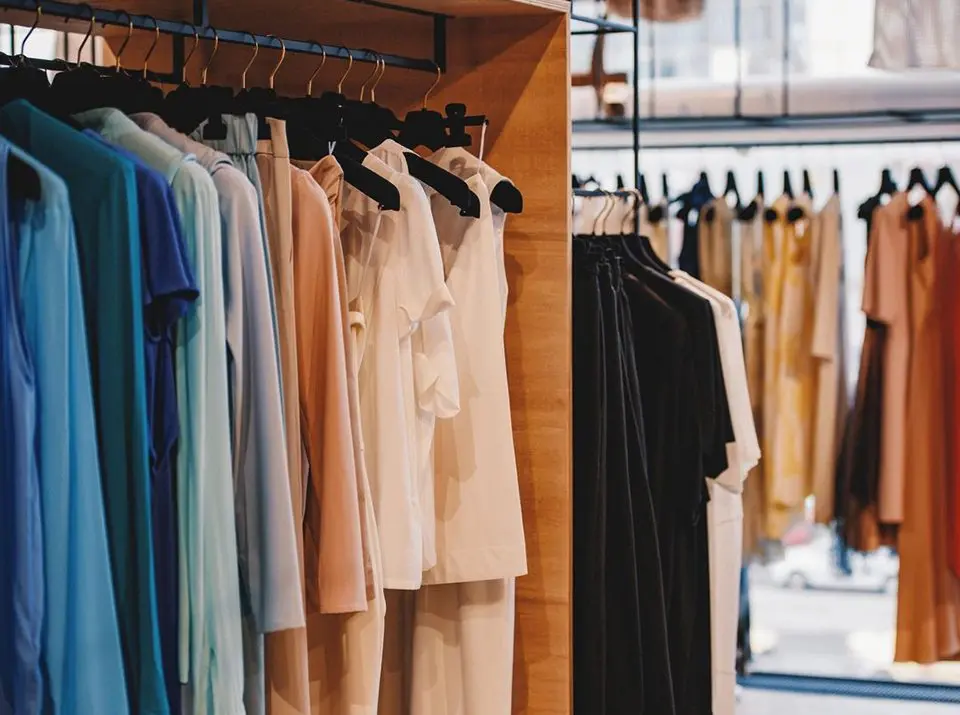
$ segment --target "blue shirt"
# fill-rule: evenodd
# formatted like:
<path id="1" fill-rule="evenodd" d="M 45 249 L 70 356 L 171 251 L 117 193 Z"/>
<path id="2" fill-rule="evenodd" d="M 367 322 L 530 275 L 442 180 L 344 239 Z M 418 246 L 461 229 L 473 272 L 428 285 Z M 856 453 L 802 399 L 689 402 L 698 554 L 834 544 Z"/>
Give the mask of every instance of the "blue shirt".
<path id="1" fill-rule="evenodd" d="M 190 682 L 193 715 L 243 715 L 244 688 L 236 525 L 234 511 L 230 507 L 234 499 L 227 385 L 227 372 L 222 250 L 217 191 L 208 173 L 191 158 L 144 131 L 120 111 L 108 108 L 87 111 L 76 116 L 79 122 L 98 131 L 103 137 L 133 152 L 168 178 L 183 225 L 186 248 L 202 298 L 177 327 L 176 380 L 181 429 L 177 466 L 180 591 L 180 647 L 179 658 L 181 682 Z"/>
<path id="2" fill-rule="evenodd" d="M 148 166 L 136 155 L 118 146 L 107 144 L 115 151 L 131 161 L 136 172 L 144 315 L 145 382 L 151 443 L 150 464 L 151 474 L 154 560 L 162 659 L 168 699 L 172 715 L 180 712 L 180 684 L 178 674 L 178 576 L 175 495 L 173 473 L 180 430 L 175 379 L 175 325 L 199 295 L 185 251 L 183 230 L 172 191 L 163 175 Z M 97 133 L 90 131 L 91 135 L 106 143 Z"/>
<path id="3" fill-rule="evenodd" d="M 149 452 L 144 359 L 140 244 L 134 167 L 128 160 L 19 99 L 0 108 L 0 131 L 55 172 L 66 182 L 74 218 L 96 412 L 96 420 L 111 560 L 131 710 L 142 715 L 168 715 L 169 710 L 161 668 L 153 558 L 148 456 Z"/>
<path id="4" fill-rule="evenodd" d="M 81 715 L 129 712 L 109 555 L 95 424 L 93 398 L 75 236 L 67 188 L 60 178 L 16 148 L 12 149 L 40 175 L 40 200 L 27 202 L 17 217 L 19 240 L 19 294 L 26 340 L 33 359 L 38 407 L 37 441 L 43 524 L 43 561 L 46 590 L 44 601 L 43 661 L 52 712 L 58 715 Z"/>
<path id="5" fill-rule="evenodd" d="M 43 566 L 38 468 L 36 456 L 36 399 L 33 366 L 24 335 L 17 295 L 17 232 L 10 230 L 23 206 L 18 200 L 14 206 L 8 206 L 7 166 L 11 147 L 4 141 L 0 141 L 0 711 L 23 715 L 39 715 L 42 703 L 41 654 L 41 633 L 43 622 Z"/>

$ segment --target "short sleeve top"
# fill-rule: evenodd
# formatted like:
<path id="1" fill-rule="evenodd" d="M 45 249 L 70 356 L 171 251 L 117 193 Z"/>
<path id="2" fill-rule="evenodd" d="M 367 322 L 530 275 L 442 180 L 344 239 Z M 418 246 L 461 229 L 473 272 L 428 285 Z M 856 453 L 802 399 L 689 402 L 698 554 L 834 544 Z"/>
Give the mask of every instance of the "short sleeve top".
<path id="1" fill-rule="evenodd" d="M 427 583 L 449 583 L 511 577 L 526 574 L 527 566 L 506 367 L 504 339 L 504 321 L 507 296 L 503 252 L 502 220 L 498 224 L 486 182 L 481 164 L 463 149 L 444 149 L 429 157 L 431 161 L 463 178 L 481 202 L 480 219 L 461 216 L 459 210 L 439 194 L 431 194 L 431 206 L 441 245 L 448 285 L 457 304 L 449 311 L 460 386 L 460 411 L 455 417 L 437 423 L 436 462 L 437 565 L 424 576 Z"/>

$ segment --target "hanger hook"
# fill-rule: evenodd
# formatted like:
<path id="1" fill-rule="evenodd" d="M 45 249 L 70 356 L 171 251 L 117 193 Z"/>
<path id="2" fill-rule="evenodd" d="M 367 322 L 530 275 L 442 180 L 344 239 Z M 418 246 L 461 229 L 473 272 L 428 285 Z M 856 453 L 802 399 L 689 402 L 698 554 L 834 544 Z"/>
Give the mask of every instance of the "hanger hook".
<path id="1" fill-rule="evenodd" d="M 609 192 L 603 191 L 603 204 L 594 219 L 592 227 L 592 234 L 595 236 L 599 234 L 597 232 L 599 223 L 600 225 L 604 219 L 604 214 L 610 200 L 610 196 Z"/>
<path id="2" fill-rule="evenodd" d="M 287 53 L 283 39 L 272 35 L 267 35 L 267 37 L 277 40 L 281 48 L 281 54 L 278 62 L 269 76 L 269 88 L 274 90 L 275 77 L 284 61 Z"/>
<path id="3" fill-rule="evenodd" d="M 321 62 L 310 77 L 307 84 L 307 90 L 306 97 L 312 97 L 312 90 L 313 82 L 315 78 L 325 65 L 327 58 L 325 47 L 321 44 L 313 42 L 320 48 L 322 56 Z"/>
<path id="4" fill-rule="evenodd" d="M 375 91 L 385 74 L 386 66 L 386 62 L 384 58 L 378 54 L 377 54 L 379 69 L 379 73 L 370 90 L 371 98 L 371 102 L 375 102 Z"/>
<path id="5" fill-rule="evenodd" d="M 425 93 L 422 102 L 422 109 L 426 110 L 428 97 L 432 93 L 439 83 L 442 77 L 442 70 L 438 64 L 434 63 L 434 66 L 437 74 L 435 79 L 432 85 L 428 89 Z"/>
<path id="6" fill-rule="evenodd" d="M 205 87 L 207 80 L 208 70 L 219 48 L 219 37 L 216 28 L 211 27 L 214 37 L 214 47 L 206 63 L 201 71 L 201 85 Z"/>
<path id="7" fill-rule="evenodd" d="M 346 78 L 350 72 L 354 63 L 353 54 L 349 48 L 343 47 L 343 49 L 347 52 L 348 56 L 348 64 L 346 69 L 344 73 L 340 78 L 337 85 L 337 94 L 343 94 L 342 89 L 343 83 Z"/>
<path id="8" fill-rule="evenodd" d="M 364 81 L 360 89 L 359 101 L 362 102 L 367 86 L 375 77 L 379 72 L 379 56 L 368 50 L 367 52 L 374 55 L 375 59 L 375 65 L 374 69 L 368 77 Z"/>
<path id="9" fill-rule="evenodd" d="M 90 13 L 90 22 L 88 30 L 77 50 L 77 58 L 76 63 L 79 67 L 81 63 L 81 57 L 83 49 L 95 30 L 95 13 L 93 8 L 87 3 L 81 3 L 80 7 L 86 8 Z"/>
<path id="10" fill-rule="evenodd" d="M 254 63 L 259 53 L 259 43 L 257 37 L 252 33 L 246 32 L 243 34 L 249 35 L 253 40 L 255 48 L 253 54 L 241 73 L 241 85 L 242 89 L 246 89 L 247 85 L 246 82 L 247 72 Z"/>
<path id="11" fill-rule="evenodd" d="M 28 32 L 21 42 L 20 51 L 20 58 L 25 57 L 25 47 L 28 40 L 38 26 L 42 18 L 42 8 L 39 0 L 36 1 L 36 15 L 33 23 Z"/>
<path id="12" fill-rule="evenodd" d="M 642 196 L 639 190 L 631 187 L 624 190 L 634 197 L 634 201 L 633 210 L 627 212 L 621 224 L 621 235 L 626 234 L 626 226 L 632 218 L 634 218 L 642 203 Z M 639 227 L 635 226 L 635 233 L 639 233 Z"/>
<path id="13" fill-rule="evenodd" d="M 191 49 L 184 60 L 181 66 L 181 84 L 187 85 L 186 74 L 187 67 L 193 55 L 197 50 L 199 43 L 199 35 L 196 27 L 192 23 L 186 22 L 187 25 L 190 26 L 193 31 L 193 37 L 194 41 Z"/>
<path id="14" fill-rule="evenodd" d="M 148 66 L 149 61 L 158 43 L 159 43 L 160 35 L 159 25 L 154 17 L 149 15 L 144 15 L 145 18 L 151 20 L 154 25 L 154 40 L 145 57 L 142 71 L 142 75 L 145 80 L 147 78 Z"/>
<path id="15" fill-rule="evenodd" d="M 127 17 L 128 23 L 128 31 L 126 36 L 116 54 L 115 63 L 115 70 L 118 74 L 121 70 L 121 57 L 125 50 L 132 36 L 134 28 L 132 17 L 125 10 L 121 10 L 117 13 Z"/>

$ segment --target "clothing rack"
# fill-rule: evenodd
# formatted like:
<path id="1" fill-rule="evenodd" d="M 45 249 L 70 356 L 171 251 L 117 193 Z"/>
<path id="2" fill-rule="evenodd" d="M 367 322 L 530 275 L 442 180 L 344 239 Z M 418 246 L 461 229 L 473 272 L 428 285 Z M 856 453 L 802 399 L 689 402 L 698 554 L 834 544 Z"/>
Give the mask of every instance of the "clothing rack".
<path id="1" fill-rule="evenodd" d="M 393 10 L 434 16 L 434 59 L 422 59 L 393 54 L 378 53 L 368 49 L 356 49 L 304 40 L 280 38 L 270 35 L 260 35 L 245 31 L 219 28 L 209 24 L 207 0 L 193 0 L 193 23 L 178 20 L 156 19 L 150 16 L 97 8 L 85 4 L 72 4 L 55 0 L 0 0 L 0 9 L 19 10 L 70 20 L 85 21 L 91 25 L 116 26 L 143 30 L 173 36 L 172 68 L 169 73 L 148 73 L 148 78 L 163 82 L 180 82 L 184 64 L 184 41 L 189 38 L 279 50 L 373 64 L 381 63 L 390 67 L 433 73 L 444 72 L 446 64 L 445 51 L 446 15 L 382 3 L 377 5 Z M 64 69 L 63 65 L 33 60 L 35 65 L 45 69 Z M 361 0 L 368 4 L 372 0 Z"/>

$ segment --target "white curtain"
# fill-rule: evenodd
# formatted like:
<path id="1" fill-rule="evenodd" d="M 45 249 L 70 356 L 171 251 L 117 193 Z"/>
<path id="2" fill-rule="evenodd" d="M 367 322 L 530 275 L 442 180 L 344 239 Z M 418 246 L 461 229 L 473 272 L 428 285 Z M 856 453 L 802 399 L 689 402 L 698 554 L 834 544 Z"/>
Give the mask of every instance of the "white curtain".
<path id="1" fill-rule="evenodd" d="M 874 50 L 870 63 L 873 68 L 888 70 L 925 69 L 949 69 L 960 70 L 960 0 L 876 0 Z"/>

